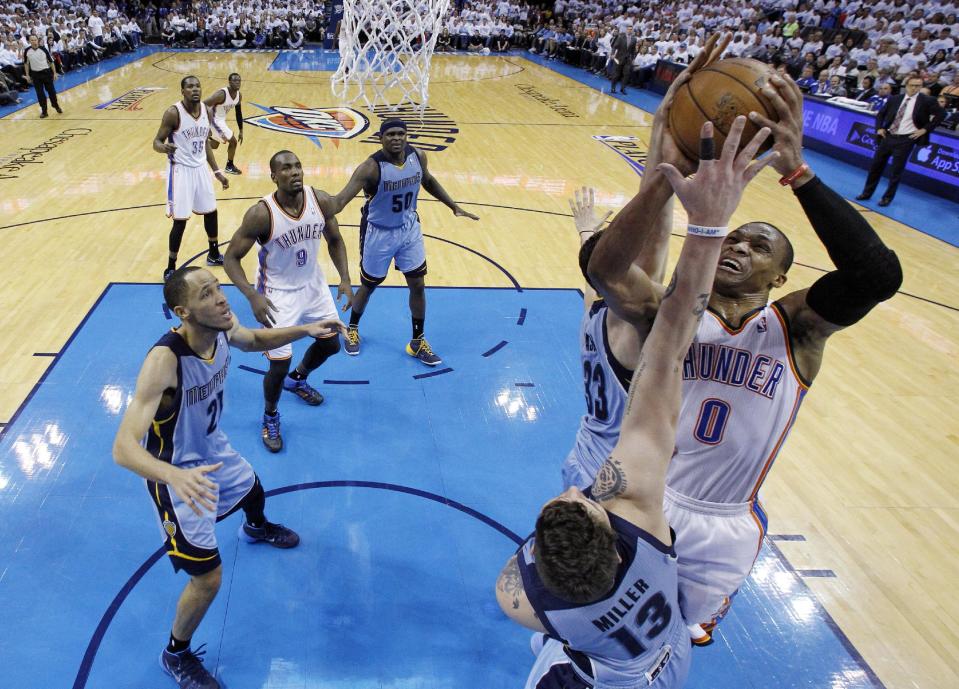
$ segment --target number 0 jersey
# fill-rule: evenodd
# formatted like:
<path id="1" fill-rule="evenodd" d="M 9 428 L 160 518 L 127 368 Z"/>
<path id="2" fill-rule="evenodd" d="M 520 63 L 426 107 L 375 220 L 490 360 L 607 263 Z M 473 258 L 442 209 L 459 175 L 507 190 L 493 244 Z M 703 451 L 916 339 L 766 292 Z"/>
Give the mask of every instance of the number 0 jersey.
<path id="1" fill-rule="evenodd" d="M 680 494 L 706 502 L 732 504 L 745 503 L 756 498 L 760 487 L 791 429 L 808 386 L 801 378 L 793 362 L 786 316 L 777 303 L 770 303 L 746 316 L 739 328 L 733 329 L 715 313 L 707 309 L 683 363 L 683 391 L 677 431 L 676 450 L 668 468 L 667 486 Z"/>
<path id="2" fill-rule="evenodd" d="M 603 300 L 597 300 L 584 315 L 580 329 L 580 352 L 585 390 L 587 412 L 581 419 L 572 453 L 576 458 L 583 474 L 594 477 L 611 453 L 618 439 L 633 371 L 628 370 L 615 359 L 610 348 L 607 332 L 607 320 L 608 308 Z"/>
<path id="3" fill-rule="evenodd" d="M 275 193 L 265 196 L 260 200 L 266 205 L 271 217 L 271 231 L 269 239 L 262 241 L 258 255 L 257 290 L 261 292 L 268 288 L 287 290 L 297 290 L 313 282 L 317 276 L 326 281 L 318 261 L 321 238 L 326 223 L 313 189 L 305 185 L 303 192 L 303 205 L 299 215 L 295 217 L 288 214 L 276 200 Z"/>
<path id="4" fill-rule="evenodd" d="M 170 134 L 169 141 L 177 146 L 170 161 L 176 164 L 191 167 L 200 167 L 207 164 L 206 151 L 206 143 L 209 136 L 210 126 L 207 106 L 201 102 L 199 117 L 195 118 L 188 112 L 180 101 L 174 104 L 177 109 L 179 118 L 179 126 Z"/>
<path id="5" fill-rule="evenodd" d="M 367 200 L 362 209 L 363 220 L 379 229 L 397 229 L 410 226 L 417 218 L 416 210 L 419 190 L 422 180 L 422 167 L 416 150 L 407 144 L 404 154 L 404 162 L 398 166 L 390 162 L 381 150 L 370 157 L 379 165 L 379 180 L 375 188 L 365 190 Z"/>
<path id="6" fill-rule="evenodd" d="M 225 434 L 218 426 L 223 410 L 225 381 L 231 359 L 227 337 L 224 333 L 218 333 L 212 358 L 205 359 L 196 354 L 178 332 L 170 331 L 158 340 L 154 347 L 167 347 L 177 358 L 177 385 L 174 393 L 172 410 L 158 411 L 141 445 L 157 459 L 176 465 L 212 460 L 218 457 L 235 454 Z"/>
<path id="7" fill-rule="evenodd" d="M 637 687 L 650 685 L 661 673 L 672 680 L 653 685 L 664 689 L 681 687 L 688 671 L 690 640 L 678 603 L 677 559 L 674 550 L 640 528 L 612 513 L 607 512 L 616 536 L 616 545 L 621 561 L 612 592 L 597 602 L 582 605 L 568 602 L 553 595 L 545 587 L 535 567 L 535 537 L 531 536 L 518 550 L 517 559 L 526 594 L 539 619 L 550 635 L 564 643 L 577 671 L 591 685 L 607 687 Z"/>

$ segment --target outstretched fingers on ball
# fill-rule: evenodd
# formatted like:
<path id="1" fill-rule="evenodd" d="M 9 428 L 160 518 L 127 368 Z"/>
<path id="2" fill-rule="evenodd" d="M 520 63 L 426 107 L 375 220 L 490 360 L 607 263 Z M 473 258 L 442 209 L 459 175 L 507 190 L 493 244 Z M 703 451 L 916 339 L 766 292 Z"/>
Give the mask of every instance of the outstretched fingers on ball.
<path id="1" fill-rule="evenodd" d="M 701 162 L 715 160 L 715 144 L 713 132 L 713 126 L 712 122 L 707 120 L 701 127 L 700 136 L 700 145 L 699 158 Z"/>
<path id="2" fill-rule="evenodd" d="M 772 132 L 768 127 L 762 127 L 753 137 L 736 158 L 736 168 L 742 171 L 743 177 L 747 183 L 755 177 L 763 168 L 777 160 L 779 153 L 773 152 L 759 160 L 753 162 L 753 159 L 764 142 Z"/>
<path id="3" fill-rule="evenodd" d="M 736 159 L 736 154 L 739 149 L 741 139 L 746 123 L 746 117 L 741 115 L 735 118 L 731 126 L 723 147 L 723 152 L 720 160 L 732 162 Z"/>

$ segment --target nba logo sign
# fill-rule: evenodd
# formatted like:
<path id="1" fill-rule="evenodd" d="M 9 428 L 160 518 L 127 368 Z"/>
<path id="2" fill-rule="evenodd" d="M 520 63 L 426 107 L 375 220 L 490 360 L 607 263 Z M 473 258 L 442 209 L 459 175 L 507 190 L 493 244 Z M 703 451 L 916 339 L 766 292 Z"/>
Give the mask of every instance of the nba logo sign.
<path id="1" fill-rule="evenodd" d="M 312 108 L 305 107 L 259 106 L 266 114 L 246 119 L 245 122 L 268 130 L 311 137 L 320 137 L 336 139 L 351 139 L 363 133 L 369 127 L 369 119 L 361 113 L 348 107 Z"/>
<path id="2" fill-rule="evenodd" d="M 758 332 L 767 332 L 767 324 L 766 317 L 762 316 L 759 320 L 757 327 Z"/>

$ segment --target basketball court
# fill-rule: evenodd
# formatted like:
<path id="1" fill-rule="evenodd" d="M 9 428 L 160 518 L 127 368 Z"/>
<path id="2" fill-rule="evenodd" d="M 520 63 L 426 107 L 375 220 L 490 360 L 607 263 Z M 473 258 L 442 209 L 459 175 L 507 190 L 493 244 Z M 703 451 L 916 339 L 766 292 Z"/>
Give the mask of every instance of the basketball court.
<path id="1" fill-rule="evenodd" d="M 482 220 L 459 219 L 423 191 L 420 210 L 429 263 L 427 335 L 445 364 L 428 370 L 402 353 L 410 328 L 402 276 L 391 275 L 365 312 L 362 355 L 334 357 L 310 378 L 328 399 L 313 409 L 286 395 L 281 401 L 287 449 L 271 456 L 259 442 L 263 356 L 234 352 L 223 423 L 233 445 L 252 462 L 268 491 L 267 514 L 300 532 L 302 545 L 289 553 L 237 542 L 235 515 L 218 526 L 225 584 L 193 641 L 207 644 L 206 664 L 227 687 L 521 687 L 533 661 L 528 634 L 501 615 L 492 592 L 498 570 L 531 528 L 539 506 L 560 490 L 560 468 L 584 408 L 576 336 L 582 306 L 576 237 L 566 200 L 582 185 L 594 186 L 601 209 L 620 209 L 639 187 L 655 101 L 648 93 L 615 99 L 597 89 L 607 83 L 522 57 L 437 55 L 433 63 L 429 109 L 422 120 L 409 113 L 410 143 L 428 152 L 430 169 L 454 199 Z M 4 327 L 0 340 L 0 597 L 7 620 L 0 637 L 3 687 L 173 687 L 156 664 L 184 578 L 171 573 L 142 480 L 114 465 L 109 450 L 144 354 L 173 321 L 163 307 L 160 279 L 166 263 L 165 158 L 150 147 L 163 111 L 179 98 L 180 78 L 197 75 L 207 97 L 235 71 L 243 75 L 244 136 L 228 191 L 217 189 L 221 242 L 229 239 L 249 205 L 272 190 L 267 161 L 280 148 L 299 155 L 309 184 L 335 194 L 360 162 L 380 147 L 372 135 L 387 112 L 336 101 L 329 90 L 334 53 L 142 51 L 58 80 L 64 114 L 39 121 L 36 105 L 0 116 L 0 196 L 7 288 L 0 298 Z M 711 647 L 696 650 L 689 687 L 940 687 L 958 684 L 959 482 L 953 469 L 959 435 L 956 419 L 959 254 L 953 237 L 959 222 L 956 205 L 903 188 L 890 215 L 867 216 L 904 263 L 903 291 L 830 343 L 822 370 L 762 494 L 771 536 Z M 832 266 L 796 202 L 766 170 L 748 192 L 732 222 L 767 219 L 787 231 L 797 251 L 787 290 L 809 285 Z M 865 173 L 810 153 L 812 167 L 848 198 L 857 192 Z M 187 225 L 179 260 L 203 264 L 207 240 L 197 217 Z M 357 284 L 358 199 L 339 216 Z M 231 286 L 226 294 L 243 324 L 254 325 L 246 300 Z M 674 260 L 686 219 L 677 206 Z"/>

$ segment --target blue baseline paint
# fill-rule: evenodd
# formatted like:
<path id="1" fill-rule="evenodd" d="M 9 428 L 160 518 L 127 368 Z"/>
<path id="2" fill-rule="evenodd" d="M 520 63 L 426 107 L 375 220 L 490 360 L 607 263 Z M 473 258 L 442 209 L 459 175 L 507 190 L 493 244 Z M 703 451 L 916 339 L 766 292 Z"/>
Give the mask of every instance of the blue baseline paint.
<path id="1" fill-rule="evenodd" d="M 325 379 L 322 381 L 324 384 L 337 385 L 369 385 L 371 381 L 367 380 L 337 380 Z"/>
<path id="2" fill-rule="evenodd" d="M 238 367 L 239 369 L 256 374 L 265 376 L 267 372 L 263 370 L 256 368 L 248 366 L 249 365 L 240 364 Z"/>
<path id="3" fill-rule="evenodd" d="M 517 546 L 523 543 L 523 539 L 509 529 L 493 519 L 470 507 L 459 502 L 431 492 L 395 484 L 366 481 L 339 480 L 333 481 L 313 482 L 282 487 L 265 491 L 266 498 L 300 491 L 336 487 L 358 487 L 394 491 L 428 499 L 460 511 L 488 525 L 514 542 Z M 152 566 L 164 556 L 166 550 L 161 546 L 145 560 L 143 564 L 134 572 L 114 598 L 107 610 L 103 615 L 90 640 L 74 682 L 73 689 L 84 689 L 102 640 L 116 614 L 130 593 Z"/>
<path id="4" fill-rule="evenodd" d="M 437 370 L 411 376 L 416 380 L 419 380 L 433 377 L 449 373 L 454 371 L 454 369 L 449 367 Z"/>
<path id="5" fill-rule="evenodd" d="M 527 308 L 521 308 L 517 321 L 516 325 L 522 326 L 525 322 L 527 314 Z M 580 294 L 582 297 L 582 293 L 580 290 Z"/>
<path id="6" fill-rule="evenodd" d="M 825 578 L 836 578 L 837 576 L 833 570 L 825 569 L 797 569 L 796 572 L 800 577 Z"/>
<path id="7" fill-rule="evenodd" d="M 531 382 L 519 382 L 515 383 L 515 387 L 531 388 L 535 387 L 535 384 Z"/>
<path id="8" fill-rule="evenodd" d="M 802 542 L 806 541 L 805 535 L 797 534 L 767 534 L 767 539 L 774 541 L 797 542 Z"/>

